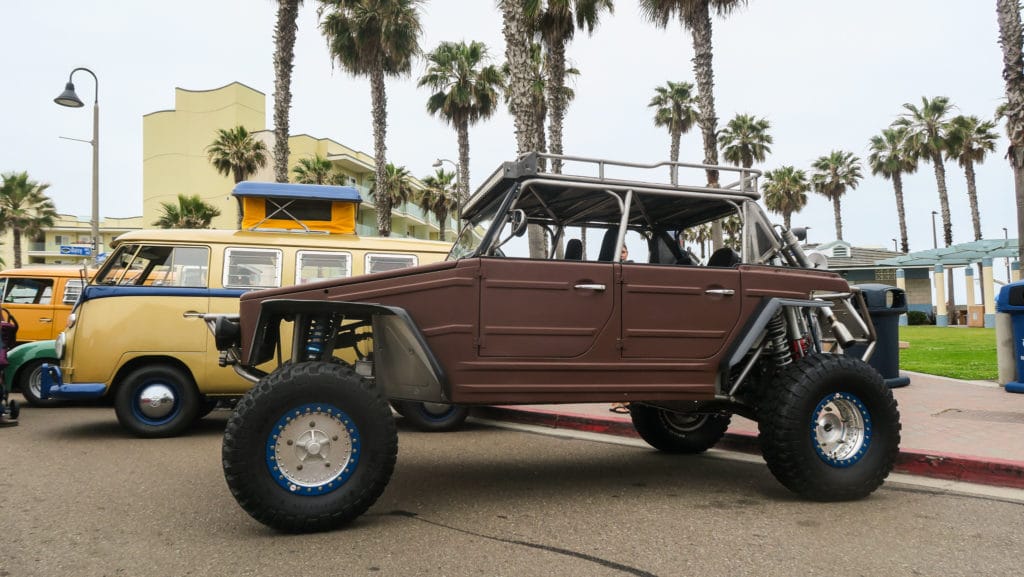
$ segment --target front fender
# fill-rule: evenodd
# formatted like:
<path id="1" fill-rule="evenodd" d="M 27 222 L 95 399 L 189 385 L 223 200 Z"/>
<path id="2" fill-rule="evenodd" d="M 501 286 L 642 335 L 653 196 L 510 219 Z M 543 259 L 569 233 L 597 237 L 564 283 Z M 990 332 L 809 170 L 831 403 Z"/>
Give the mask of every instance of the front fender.
<path id="1" fill-rule="evenodd" d="M 45 340 L 25 343 L 11 349 L 7 354 L 8 365 L 5 370 L 5 374 L 10 376 L 12 380 L 17 373 L 26 363 L 37 360 L 44 360 L 52 363 L 57 360 L 54 340 Z"/>
<path id="2" fill-rule="evenodd" d="M 347 322 L 368 322 L 372 323 L 374 374 L 377 385 L 388 398 L 428 402 L 448 402 L 449 383 L 444 368 L 433 353 L 426 339 L 409 313 L 403 308 L 369 303 L 274 299 L 263 302 L 257 319 L 251 346 L 243 353 L 242 364 L 251 367 L 268 360 L 267 354 L 275 349 L 280 338 L 279 324 L 283 319 L 294 320 L 296 326 L 301 326 L 306 318 L 313 316 L 333 315 Z"/>

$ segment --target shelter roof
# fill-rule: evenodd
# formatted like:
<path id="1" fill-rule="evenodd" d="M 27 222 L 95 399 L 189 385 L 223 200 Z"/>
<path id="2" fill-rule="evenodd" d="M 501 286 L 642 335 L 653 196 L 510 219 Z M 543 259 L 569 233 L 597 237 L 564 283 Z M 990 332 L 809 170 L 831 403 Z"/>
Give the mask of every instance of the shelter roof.
<path id="1" fill-rule="evenodd" d="M 911 268 L 918 267 L 928 267 L 940 264 L 945 266 L 958 265 L 964 266 L 978 262 L 986 258 L 998 258 L 1015 257 L 1018 253 L 1018 239 L 984 239 L 977 241 L 957 244 L 950 246 L 914 252 L 887 259 L 879 260 L 874 264 L 881 267 Z"/>

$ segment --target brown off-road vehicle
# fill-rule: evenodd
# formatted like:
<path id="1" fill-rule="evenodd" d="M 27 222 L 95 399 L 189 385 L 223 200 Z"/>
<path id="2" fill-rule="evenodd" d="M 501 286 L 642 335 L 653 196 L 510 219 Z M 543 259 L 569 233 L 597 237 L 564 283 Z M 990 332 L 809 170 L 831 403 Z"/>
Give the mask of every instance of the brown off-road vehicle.
<path id="1" fill-rule="evenodd" d="M 764 459 L 781 484 L 806 498 L 829 501 L 862 498 L 876 489 L 890 472 L 898 451 L 900 424 L 896 402 L 880 376 L 865 360 L 874 348 L 874 331 L 862 296 L 838 275 L 816 267 L 801 251 L 798 232 L 773 228 L 758 205 L 756 170 L 671 163 L 645 165 L 558 156 L 564 175 L 544 170 L 556 157 L 532 154 L 505 164 L 465 203 L 462 232 L 446 262 L 353 278 L 247 293 L 241 299 L 240 315 L 208 315 L 224 362 L 258 384 L 237 404 L 224 436 L 223 461 L 228 486 L 242 507 L 258 521 L 284 531 L 315 531 L 338 527 L 365 512 L 387 486 L 397 455 L 396 427 L 389 403 L 458 405 L 626 402 L 639 435 L 658 450 L 683 454 L 705 452 L 723 436 L 733 413 L 758 421 Z M 733 226 L 736 248 L 721 248 L 704 260 L 685 247 L 715 220 Z M 705 181 L 710 170 L 731 185 L 719 187 L 676 183 Z M 276 359 L 278 368 L 269 374 L 256 368 Z M 856 344 L 864 359 L 843 354 Z M 631 260 L 619 260 L 622 246 L 629 247 Z"/>

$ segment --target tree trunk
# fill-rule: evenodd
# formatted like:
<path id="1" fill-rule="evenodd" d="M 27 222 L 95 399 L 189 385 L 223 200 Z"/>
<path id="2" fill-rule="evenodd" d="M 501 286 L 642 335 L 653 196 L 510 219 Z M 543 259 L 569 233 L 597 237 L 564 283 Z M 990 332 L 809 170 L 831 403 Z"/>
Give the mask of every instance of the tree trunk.
<path id="1" fill-rule="evenodd" d="M 17 228 L 12 228 L 12 249 L 14 253 L 14 268 L 22 268 L 22 254 L 21 231 Z"/>
<path id="2" fill-rule="evenodd" d="M 445 241 L 446 231 L 446 225 L 449 214 L 447 210 L 441 209 L 436 215 L 438 219 L 439 223 L 439 241 Z"/>
<path id="3" fill-rule="evenodd" d="M 792 211 L 786 211 L 783 213 L 784 221 L 784 228 L 787 230 L 791 230 L 791 217 Z"/>
<path id="4" fill-rule="evenodd" d="M 560 41 L 547 45 L 547 55 L 548 77 L 546 89 L 547 93 L 547 108 L 550 114 L 548 124 L 548 148 L 550 153 L 556 155 L 563 155 L 563 122 L 567 103 L 564 93 L 565 67 L 565 43 Z M 551 168 L 553 173 L 560 174 L 562 164 L 560 159 L 553 159 Z"/>
<path id="5" fill-rule="evenodd" d="M 892 179 L 893 183 L 899 222 L 901 246 L 901 249 L 904 254 L 909 254 L 909 246 L 907 230 L 906 217 L 904 205 L 902 178 L 900 172 L 895 172 Z"/>
<path id="6" fill-rule="evenodd" d="M 940 153 L 935 153 L 932 158 L 939 196 L 941 214 L 943 222 L 943 231 L 945 246 L 949 248 L 953 243 L 952 228 L 945 174 L 944 166 Z"/>
<path id="7" fill-rule="evenodd" d="M 1022 67 L 1022 44 L 1024 40 L 1021 23 L 1020 9 L 1018 0 L 996 0 L 996 7 L 1000 38 L 999 42 L 1003 52 L 1003 76 L 1006 86 L 1006 102 L 1004 110 L 1010 146 L 1007 156 L 1013 169 L 1017 217 L 1017 239 L 1024 238 L 1024 67 Z M 1024 243 L 1018 241 L 1018 262 L 1024 262 Z"/>
<path id="8" fill-rule="evenodd" d="M 967 184 L 967 188 L 974 232 L 974 240 L 982 240 L 982 236 L 976 186 L 975 169 L 974 171 L 973 161 L 967 159 L 964 164 L 964 168 Z"/>
<path id="9" fill-rule="evenodd" d="M 243 219 L 243 202 L 242 197 L 236 196 L 236 204 L 237 208 L 236 221 L 236 229 L 241 230 Z M 248 176 L 239 168 L 237 167 L 233 169 L 234 180 L 236 185 L 244 180 Z"/>
<path id="10" fill-rule="evenodd" d="M 832 199 L 834 214 L 836 236 L 837 240 L 843 240 L 841 208 L 841 197 L 838 195 L 834 195 Z"/>
<path id="11" fill-rule="evenodd" d="M 289 132 L 289 114 L 292 96 L 290 87 L 294 58 L 294 48 L 296 37 L 299 0 L 279 0 L 275 36 L 275 50 L 273 59 L 275 74 L 274 127 L 275 142 L 274 147 L 274 165 L 275 181 L 282 183 L 288 182 Z"/>
<path id="12" fill-rule="evenodd" d="M 705 156 L 704 163 L 710 165 L 718 165 L 717 118 L 715 113 L 712 33 L 712 24 L 708 2 L 702 2 L 685 26 L 691 31 L 694 51 L 693 65 L 698 91 L 699 115 L 698 121 L 701 128 Z M 716 250 L 724 245 L 721 221 L 715 220 L 712 225 L 712 245 Z M 719 187 L 719 173 L 715 170 L 706 170 L 707 187 Z"/>
<path id="13" fill-rule="evenodd" d="M 678 162 L 679 160 L 681 135 L 681 131 L 678 126 L 673 125 L 671 132 L 670 159 L 673 162 Z M 678 166 L 673 166 L 671 170 L 671 182 L 674 186 L 678 184 Z"/>
<path id="14" fill-rule="evenodd" d="M 460 119 L 456 128 L 459 153 L 458 180 L 458 202 L 460 207 L 465 203 L 469 195 L 469 165 L 470 155 L 469 151 L 468 120 L 467 118 Z"/>
<path id="15" fill-rule="evenodd" d="M 534 100 L 532 96 L 532 83 L 530 49 L 532 31 L 528 22 L 523 13 L 522 1 L 514 0 L 501 0 L 501 7 L 503 18 L 503 34 L 506 45 L 506 61 L 509 67 L 509 108 L 513 115 L 517 145 L 517 151 L 519 155 L 539 150 L 537 119 Z M 546 255 L 545 238 L 538 226 L 528 226 L 528 239 L 530 254 L 532 258 L 541 258 Z"/>
<path id="16" fill-rule="evenodd" d="M 374 199 L 377 210 L 377 223 L 379 236 L 388 237 L 391 233 L 391 217 L 392 209 L 390 193 L 384 190 L 386 179 L 386 98 L 383 63 L 379 63 L 371 72 L 370 77 L 372 104 L 372 116 L 374 137 L 375 179 L 376 194 Z"/>

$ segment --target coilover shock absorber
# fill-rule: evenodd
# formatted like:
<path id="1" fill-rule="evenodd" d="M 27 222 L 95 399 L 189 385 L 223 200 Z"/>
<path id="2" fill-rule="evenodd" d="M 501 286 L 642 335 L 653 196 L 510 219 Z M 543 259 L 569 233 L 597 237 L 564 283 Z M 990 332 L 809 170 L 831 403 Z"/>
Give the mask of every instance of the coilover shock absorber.
<path id="1" fill-rule="evenodd" d="M 767 337 L 770 341 L 770 353 L 777 367 L 786 366 L 792 362 L 792 353 L 788 344 L 785 320 L 782 311 L 778 311 L 769 322 L 767 327 L 768 333 Z"/>
<path id="2" fill-rule="evenodd" d="M 329 317 L 314 317 L 310 319 L 309 326 L 306 337 L 305 352 L 307 361 L 313 361 L 320 360 L 324 349 L 325 343 L 329 336 L 330 322 Z"/>

